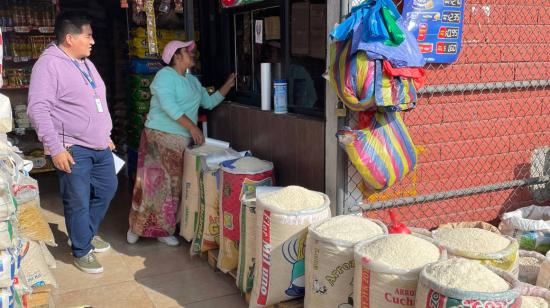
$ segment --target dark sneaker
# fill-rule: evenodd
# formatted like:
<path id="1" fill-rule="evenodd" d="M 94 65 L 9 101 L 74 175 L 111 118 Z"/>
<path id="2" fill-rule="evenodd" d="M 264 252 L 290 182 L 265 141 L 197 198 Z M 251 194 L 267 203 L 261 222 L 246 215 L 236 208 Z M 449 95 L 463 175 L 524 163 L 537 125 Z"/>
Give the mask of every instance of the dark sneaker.
<path id="1" fill-rule="evenodd" d="M 88 254 L 82 257 L 74 257 L 74 263 L 77 268 L 86 273 L 95 274 L 102 273 L 104 270 L 102 266 L 97 260 L 93 252 L 91 250 Z"/>
<path id="2" fill-rule="evenodd" d="M 93 252 L 94 251 L 96 253 L 101 253 L 107 251 L 111 248 L 110 244 L 102 239 L 98 236 L 95 236 L 92 240 L 92 244 L 94 248 Z"/>

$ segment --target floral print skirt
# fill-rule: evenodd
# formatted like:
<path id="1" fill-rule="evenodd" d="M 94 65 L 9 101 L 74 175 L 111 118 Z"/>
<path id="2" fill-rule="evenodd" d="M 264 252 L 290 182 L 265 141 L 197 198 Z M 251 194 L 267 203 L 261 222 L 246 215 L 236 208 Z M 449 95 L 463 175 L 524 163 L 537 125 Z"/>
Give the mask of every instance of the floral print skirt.
<path id="1" fill-rule="evenodd" d="M 141 237 L 163 237 L 173 235 L 176 227 L 178 210 L 181 202 L 182 193 L 183 158 L 185 149 L 190 142 L 190 138 L 163 132 L 153 129 L 145 128 L 142 133 L 138 155 L 137 174 L 133 193 L 132 206 L 129 216 L 130 230 Z"/>

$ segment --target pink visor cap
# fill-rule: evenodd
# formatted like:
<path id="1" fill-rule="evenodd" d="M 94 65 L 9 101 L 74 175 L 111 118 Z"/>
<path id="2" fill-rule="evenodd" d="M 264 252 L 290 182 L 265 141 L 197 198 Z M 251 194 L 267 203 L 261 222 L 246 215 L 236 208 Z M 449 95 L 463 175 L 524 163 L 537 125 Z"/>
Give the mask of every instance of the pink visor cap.
<path id="1" fill-rule="evenodd" d="M 167 64 L 169 64 L 173 56 L 179 48 L 186 48 L 189 50 L 193 50 L 195 47 L 195 42 L 193 41 L 186 41 L 186 42 L 174 40 L 168 43 L 165 47 L 162 54 L 162 60 Z"/>

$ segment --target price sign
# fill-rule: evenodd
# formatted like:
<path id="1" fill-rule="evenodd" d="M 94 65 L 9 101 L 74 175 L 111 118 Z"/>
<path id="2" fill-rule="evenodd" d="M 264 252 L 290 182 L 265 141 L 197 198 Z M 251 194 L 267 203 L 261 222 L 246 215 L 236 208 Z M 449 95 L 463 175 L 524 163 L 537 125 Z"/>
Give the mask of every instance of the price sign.
<path id="1" fill-rule="evenodd" d="M 442 15 L 442 22 L 447 23 L 461 23 L 461 12 L 459 11 L 444 11 Z"/>
<path id="2" fill-rule="evenodd" d="M 14 27 L 14 31 L 17 33 L 29 33 L 31 31 L 30 27 L 26 26 L 17 26 L 19 27 Z"/>
<path id="3" fill-rule="evenodd" d="M 448 43 L 442 42 L 438 42 L 437 44 L 436 53 L 439 54 L 456 54 L 458 45 L 456 42 Z"/>
<path id="4" fill-rule="evenodd" d="M 428 63 L 452 63 L 456 61 L 461 49 L 463 21 L 464 19 L 464 0 L 404 0 L 403 15 L 406 19 L 408 25 L 408 29 L 414 34 L 418 41 L 420 50 Z"/>
<path id="5" fill-rule="evenodd" d="M 444 6 L 449 7 L 455 7 L 459 8 L 464 6 L 463 5 L 462 0 L 444 0 L 443 3 Z"/>
<path id="6" fill-rule="evenodd" d="M 459 28 L 455 27 L 441 27 L 439 32 L 438 34 L 438 38 L 441 39 L 457 39 L 459 36 Z"/>
<path id="7" fill-rule="evenodd" d="M 39 27 L 38 30 L 40 33 L 47 34 L 54 33 L 54 28 L 52 27 Z"/>

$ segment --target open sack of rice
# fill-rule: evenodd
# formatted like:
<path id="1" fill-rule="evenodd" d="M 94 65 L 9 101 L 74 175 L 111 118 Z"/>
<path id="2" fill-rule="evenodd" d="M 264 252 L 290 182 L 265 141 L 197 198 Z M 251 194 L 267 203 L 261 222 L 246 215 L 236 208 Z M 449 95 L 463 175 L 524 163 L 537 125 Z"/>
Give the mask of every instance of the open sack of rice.
<path id="1" fill-rule="evenodd" d="M 261 187 L 257 187 L 255 192 L 244 193 L 241 202 L 240 227 L 239 260 L 236 278 L 236 285 L 241 291 L 246 293 L 252 291 L 254 278 L 254 274 L 256 267 L 256 242 L 257 232 L 256 222 L 257 218 L 256 211 L 256 202 L 257 196 L 268 193 L 271 193 L 283 189 L 280 187 L 263 186 Z"/>
<path id="2" fill-rule="evenodd" d="M 387 227 L 380 221 L 368 219 L 358 215 L 343 215 L 309 226 L 306 244 L 306 274 L 305 307 L 325 307 L 336 308 L 345 303 L 352 304 L 353 283 L 355 264 L 353 247 L 359 242 L 383 234 L 387 234 Z"/>
<path id="3" fill-rule="evenodd" d="M 382 307 L 386 308 L 409 307 L 414 307 L 419 274 L 423 267 L 431 263 L 446 259 L 446 251 L 441 247 L 436 245 L 432 239 L 404 234 L 390 234 L 380 236 L 358 243 L 354 249 L 355 261 L 353 302 L 355 307 Z"/>
<path id="4" fill-rule="evenodd" d="M 304 296 L 305 290 L 305 244 L 308 226 L 329 219 L 331 216 L 329 199 L 325 194 L 308 190 L 297 186 L 290 186 L 272 193 L 258 196 L 256 209 L 257 217 L 256 259 L 254 283 L 249 307 L 263 307 L 275 304 L 287 300 Z"/>
<path id="5" fill-rule="evenodd" d="M 231 160 L 222 162 L 221 167 L 222 176 L 221 177 L 220 220 L 222 224 L 220 231 L 220 247 L 217 267 L 225 273 L 238 268 L 239 254 L 240 226 L 241 198 L 247 192 L 254 192 L 257 186 L 272 186 L 274 182 L 273 167 L 273 163 L 258 159 L 258 158 L 247 156 L 235 160 Z"/>
<path id="6" fill-rule="evenodd" d="M 525 283 L 520 283 L 520 289 L 522 302 L 521 304 L 521 308 L 550 308 L 550 290 Z"/>
<path id="7" fill-rule="evenodd" d="M 492 266 L 510 273 L 516 278 L 518 274 L 519 248 L 517 240 L 487 230 L 476 228 L 441 228 L 432 232 L 434 238 L 437 242 L 445 247 L 450 255 L 477 261 L 483 264 Z"/>
<path id="8" fill-rule="evenodd" d="M 472 303 L 476 303 L 478 307 L 494 307 L 511 308 L 520 307 L 520 283 L 508 273 L 483 265 L 478 262 L 461 258 L 453 258 L 428 265 L 421 272 L 416 293 L 416 308 L 432 307 L 436 308 L 459 307 L 472 307 Z"/>
<path id="9" fill-rule="evenodd" d="M 545 256 L 535 251 L 531 251 L 519 250 L 519 269 L 518 280 L 530 284 L 535 285 L 542 265 L 546 258 Z"/>
<path id="10" fill-rule="evenodd" d="M 536 285 L 543 288 L 550 289 L 550 251 L 546 254 L 545 258 L 540 266 L 540 267 L 536 282 Z"/>

